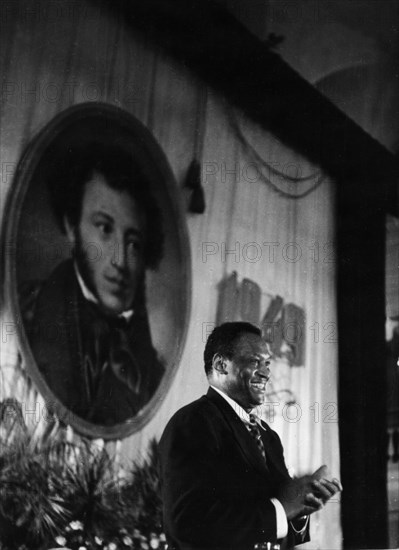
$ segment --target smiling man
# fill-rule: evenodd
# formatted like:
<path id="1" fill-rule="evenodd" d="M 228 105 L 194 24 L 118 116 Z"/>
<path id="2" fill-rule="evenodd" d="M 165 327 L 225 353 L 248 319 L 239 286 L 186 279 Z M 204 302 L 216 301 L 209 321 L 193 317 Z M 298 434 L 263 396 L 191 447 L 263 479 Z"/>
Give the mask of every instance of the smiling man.
<path id="1" fill-rule="evenodd" d="M 309 540 L 309 515 L 318 510 L 341 488 L 339 481 L 327 479 L 325 465 L 313 474 L 292 480 L 285 465 L 282 446 L 278 435 L 256 415 L 257 408 L 265 402 L 267 385 L 271 372 L 272 357 L 259 329 L 251 324 L 235 322 L 224 324 L 214 329 L 207 342 L 204 353 L 205 370 L 210 387 L 206 395 L 179 410 L 167 424 L 160 443 L 161 474 L 164 506 L 164 525 L 170 548 L 177 550 L 210 549 L 253 550 L 256 544 L 281 542 L 287 548 Z"/>
<path id="2" fill-rule="evenodd" d="M 145 300 L 145 269 L 157 267 L 162 255 L 162 230 L 159 210 L 149 191 L 149 184 L 138 163 L 125 150 L 97 144 L 87 148 L 73 152 L 56 182 L 50 182 L 51 196 L 55 214 L 71 245 L 72 257 L 58 265 L 40 290 L 34 305 L 29 339 L 36 362 L 50 390 L 73 414 L 91 423 L 111 426 L 125 421 L 138 413 L 152 397 L 164 373 L 164 369 L 152 344 Z"/>

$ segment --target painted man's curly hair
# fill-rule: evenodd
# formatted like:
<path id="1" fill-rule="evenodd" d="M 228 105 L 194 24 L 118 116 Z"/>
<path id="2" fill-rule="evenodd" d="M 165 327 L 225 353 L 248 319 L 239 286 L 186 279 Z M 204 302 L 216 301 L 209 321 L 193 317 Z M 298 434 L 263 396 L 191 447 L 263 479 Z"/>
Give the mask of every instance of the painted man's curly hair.
<path id="1" fill-rule="evenodd" d="M 112 189 L 128 192 L 131 196 L 144 211 L 147 222 L 145 253 L 144 251 L 145 266 L 149 268 L 157 268 L 162 257 L 164 238 L 161 211 L 150 191 L 150 182 L 140 165 L 129 152 L 120 147 L 110 146 L 100 143 L 93 143 L 86 147 L 69 150 L 53 172 L 48 181 L 53 209 L 60 228 L 64 231 L 63 219 L 66 218 L 72 227 L 76 227 L 80 220 L 83 197 L 86 183 L 92 178 L 94 173 L 100 173 Z"/>

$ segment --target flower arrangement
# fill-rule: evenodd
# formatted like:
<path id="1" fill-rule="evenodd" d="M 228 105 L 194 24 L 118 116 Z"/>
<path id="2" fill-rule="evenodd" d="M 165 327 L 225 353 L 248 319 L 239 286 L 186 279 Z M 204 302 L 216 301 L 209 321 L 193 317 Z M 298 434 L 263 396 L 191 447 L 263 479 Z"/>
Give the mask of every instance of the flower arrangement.
<path id="1" fill-rule="evenodd" d="M 115 467 L 115 462 L 106 450 L 94 446 L 86 439 L 75 445 L 64 441 L 37 442 L 24 429 L 0 430 L 0 550 L 43 550 L 66 548 L 70 550 L 94 550 L 161 549 L 166 548 L 165 536 L 162 531 L 162 506 L 158 468 L 157 441 L 151 440 L 145 461 L 141 463 L 136 462 L 122 475 Z"/>

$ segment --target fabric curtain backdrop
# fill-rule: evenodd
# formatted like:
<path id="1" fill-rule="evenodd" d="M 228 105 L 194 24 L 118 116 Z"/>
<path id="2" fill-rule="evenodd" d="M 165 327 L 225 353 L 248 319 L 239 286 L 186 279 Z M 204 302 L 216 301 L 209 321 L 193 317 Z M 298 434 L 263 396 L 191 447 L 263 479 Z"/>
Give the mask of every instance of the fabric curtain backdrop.
<path id="1" fill-rule="evenodd" d="M 179 184 L 183 187 L 184 177 L 195 152 L 201 151 L 202 179 L 207 207 L 203 215 L 187 214 L 193 261 L 192 314 L 182 361 L 171 389 L 162 401 L 156 415 L 143 430 L 120 442 L 105 443 L 112 450 L 117 450 L 120 462 L 144 456 L 150 438 L 160 436 L 167 420 L 178 408 L 201 395 L 207 386 L 202 364 L 202 355 L 206 333 L 216 318 L 219 282 L 235 271 L 239 281 L 246 277 L 260 286 L 262 316 L 271 297 L 277 296 L 304 309 L 306 315 L 305 366 L 291 367 L 279 360 L 273 370 L 274 390 L 290 388 L 297 403 L 288 407 L 283 394 L 273 397 L 275 416 L 265 415 L 282 437 L 288 463 L 297 474 L 313 470 L 325 463 L 339 477 L 337 398 L 337 344 L 334 247 L 334 183 L 325 176 L 315 191 L 300 200 L 281 196 L 264 178 L 286 193 L 297 194 L 316 181 L 320 171 L 228 106 L 172 60 L 153 48 L 141 37 L 133 37 L 121 22 L 114 21 L 84 2 L 72 9 L 68 1 L 30 3 L 20 0 L 11 4 L 1 38 L 1 69 L 7 86 L 3 90 L 1 136 L 1 155 L 3 166 L 0 207 L 3 217 L 5 200 L 12 187 L 12 176 L 23 149 L 42 127 L 68 106 L 89 101 L 103 101 L 122 107 L 140 119 L 152 131 L 164 150 Z M 25 419 L 39 434 L 46 429 L 43 404 L 20 361 L 13 318 L 6 297 L 2 304 L 1 399 L 13 396 L 21 402 Z M 309 548 L 337 548 L 341 546 L 338 499 L 313 518 Z M 253 158 L 253 150 L 265 161 L 289 176 L 312 176 L 309 181 L 297 184 L 267 173 L 267 168 Z M 231 124 L 232 115 L 252 149 L 246 151 Z M 196 133 L 199 120 L 203 120 L 203 145 L 199 147 Z M 187 192 L 182 189 L 183 199 L 188 201 Z M 69 438 L 78 437 L 69 430 Z"/>

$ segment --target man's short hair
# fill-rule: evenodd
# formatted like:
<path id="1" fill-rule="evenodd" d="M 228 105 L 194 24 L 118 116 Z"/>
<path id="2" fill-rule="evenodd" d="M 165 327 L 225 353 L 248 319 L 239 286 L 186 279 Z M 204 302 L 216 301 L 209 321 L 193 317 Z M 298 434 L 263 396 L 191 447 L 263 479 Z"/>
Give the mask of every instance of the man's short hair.
<path id="1" fill-rule="evenodd" d="M 77 227 L 80 221 L 85 185 L 92 178 L 95 173 L 101 174 L 110 188 L 119 191 L 125 191 L 143 208 L 147 223 L 146 232 L 146 245 L 144 253 L 145 266 L 151 268 L 157 267 L 163 255 L 163 244 L 164 238 L 162 225 L 161 212 L 150 191 L 150 182 L 139 163 L 127 151 L 120 147 L 110 146 L 103 143 L 92 143 L 86 147 L 67 152 L 66 157 L 60 165 L 54 167 L 48 181 L 53 210 L 60 228 L 64 231 L 63 219 L 66 218 L 72 227 Z"/>
<path id="2" fill-rule="evenodd" d="M 238 339 L 244 334 L 250 333 L 260 336 L 262 335 L 261 330 L 253 324 L 246 322 L 227 322 L 215 328 L 210 335 L 207 340 L 204 352 L 204 363 L 206 375 L 209 376 L 212 371 L 212 364 L 214 355 L 219 354 L 228 359 L 232 359 L 235 349 L 235 345 Z"/>

